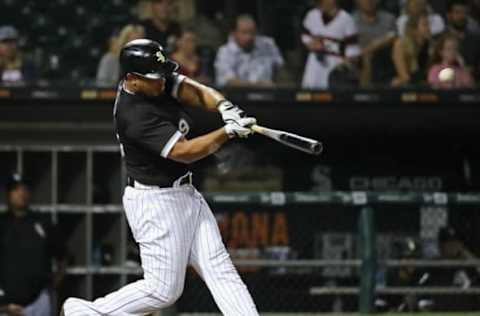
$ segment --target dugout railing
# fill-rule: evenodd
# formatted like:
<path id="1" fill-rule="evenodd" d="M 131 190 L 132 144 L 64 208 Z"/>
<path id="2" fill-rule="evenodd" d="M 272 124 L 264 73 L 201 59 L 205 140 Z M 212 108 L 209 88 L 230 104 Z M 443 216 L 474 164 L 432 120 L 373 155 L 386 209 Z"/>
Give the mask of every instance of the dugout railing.
<path id="1" fill-rule="evenodd" d="M 90 299 L 107 293 L 127 283 L 133 278 L 138 278 L 142 273 L 141 268 L 127 263 L 129 233 L 121 204 L 121 194 L 126 177 L 117 146 L 0 146 L 2 176 L 13 170 L 29 175 L 32 181 L 34 210 L 51 214 L 52 218 L 65 226 L 69 233 L 67 242 L 73 263 L 69 268 L 65 296 L 73 295 Z M 457 266 L 480 267 L 480 260 L 378 260 L 375 247 L 375 214 L 377 205 L 386 205 L 480 206 L 480 193 L 404 192 L 249 192 L 221 193 L 205 192 L 205 196 L 214 208 L 221 205 L 297 206 L 320 205 L 340 205 L 358 208 L 358 235 L 360 239 L 361 257 L 351 260 L 306 259 L 286 260 L 234 260 L 238 267 L 322 268 L 330 266 L 355 268 L 359 270 L 360 280 L 358 286 L 316 286 L 308 288 L 310 296 L 338 295 L 359 296 L 359 308 L 361 312 L 374 312 L 374 297 L 379 294 L 400 295 L 410 294 L 459 295 L 480 295 L 480 288 L 474 287 L 462 289 L 455 287 L 378 287 L 375 280 L 379 264 L 388 267 L 410 266 L 419 267 L 446 267 Z M 108 265 L 104 265 L 104 258 L 98 258 L 102 241 L 107 241 L 114 249 L 110 251 L 113 257 L 108 260 Z M 110 199 L 103 201 L 96 194 L 99 189 L 109 193 Z M 3 199 L 1 210 L 7 209 Z"/>

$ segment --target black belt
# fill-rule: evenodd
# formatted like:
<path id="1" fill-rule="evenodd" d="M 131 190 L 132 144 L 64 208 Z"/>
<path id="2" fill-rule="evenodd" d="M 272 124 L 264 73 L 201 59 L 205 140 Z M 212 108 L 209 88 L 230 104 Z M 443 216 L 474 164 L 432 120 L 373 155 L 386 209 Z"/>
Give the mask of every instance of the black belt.
<path id="1" fill-rule="evenodd" d="M 135 188 L 137 182 L 137 187 L 143 187 L 143 188 L 148 186 L 162 188 L 169 188 L 179 186 L 192 184 L 193 180 L 193 176 L 191 172 L 190 172 L 174 181 L 170 185 L 164 184 L 141 184 L 141 182 L 137 181 L 133 178 L 131 177 L 127 177 L 127 185 Z"/>

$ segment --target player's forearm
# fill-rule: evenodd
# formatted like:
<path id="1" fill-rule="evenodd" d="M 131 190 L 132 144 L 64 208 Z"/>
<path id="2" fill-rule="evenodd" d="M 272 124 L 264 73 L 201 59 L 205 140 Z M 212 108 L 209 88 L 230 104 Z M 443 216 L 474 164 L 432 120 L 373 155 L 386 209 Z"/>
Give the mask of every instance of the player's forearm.
<path id="1" fill-rule="evenodd" d="M 175 145 L 169 154 L 168 158 L 180 162 L 189 164 L 202 159 L 216 152 L 229 138 L 223 127 L 205 135 L 194 138 L 190 140 L 186 140 L 180 141 Z"/>
<path id="2" fill-rule="evenodd" d="M 221 101 L 225 100 L 225 97 L 218 91 L 210 87 L 204 85 L 198 82 L 188 78 L 186 78 L 182 84 L 179 90 L 179 98 L 181 102 L 193 106 L 198 106 L 210 111 L 217 111 L 217 107 Z"/>

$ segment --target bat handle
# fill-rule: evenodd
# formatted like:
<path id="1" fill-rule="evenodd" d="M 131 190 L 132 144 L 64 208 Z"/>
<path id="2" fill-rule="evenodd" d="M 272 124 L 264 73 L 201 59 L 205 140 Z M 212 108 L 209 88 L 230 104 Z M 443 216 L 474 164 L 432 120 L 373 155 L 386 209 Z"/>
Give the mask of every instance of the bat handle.
<path id="1" fill-rule="evenodd" d="M 256 124 L 255 124 L 250 127 L 254 132 L 259 133 L 261 134 L 265 129 L 265 128 Z"/>

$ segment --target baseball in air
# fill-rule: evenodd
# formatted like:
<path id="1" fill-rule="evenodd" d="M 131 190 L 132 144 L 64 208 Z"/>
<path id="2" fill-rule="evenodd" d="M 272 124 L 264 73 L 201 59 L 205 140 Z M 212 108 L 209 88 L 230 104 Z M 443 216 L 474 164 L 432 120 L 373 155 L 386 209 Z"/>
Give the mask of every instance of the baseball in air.
<path id="1" fill-rule="evenodd" d="M 455 76 L 455 72 L 454 69 L 450 68 L 446 68 L 442 70 L 441 70 L 439 74 L 439 80 L 442 82 L 451 82 L 453 81 Z"/>

